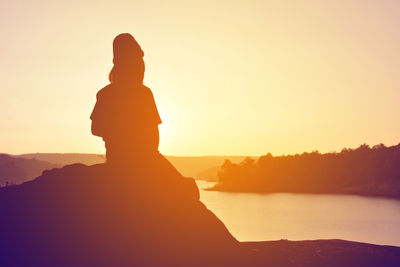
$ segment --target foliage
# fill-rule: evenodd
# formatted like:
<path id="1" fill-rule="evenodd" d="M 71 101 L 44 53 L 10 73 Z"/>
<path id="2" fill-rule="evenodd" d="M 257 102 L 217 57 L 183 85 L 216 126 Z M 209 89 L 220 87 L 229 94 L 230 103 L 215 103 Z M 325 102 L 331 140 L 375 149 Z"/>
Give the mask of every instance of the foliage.
<path id="1" fill-rule="evenodd" d="M 219 182 L 214 189 L 220 190 L 252 192 L 294 192 L 317 193 L 341 193 L 373 195 L 400 197 L 400 144 L 395 146 L 387 147 L 382 144 L 370 147 L 365 143 L 355 149 L 344 148 L 340 153 L 333 152 L 322 154 L 317 151 L 302 154 L 279 156 L 274 157 L 270 153 L 260 157 L 257 161 L 247 158 L 239 164 L 234 164 L 227 160 L 221 167 L 219 174 Z"/>

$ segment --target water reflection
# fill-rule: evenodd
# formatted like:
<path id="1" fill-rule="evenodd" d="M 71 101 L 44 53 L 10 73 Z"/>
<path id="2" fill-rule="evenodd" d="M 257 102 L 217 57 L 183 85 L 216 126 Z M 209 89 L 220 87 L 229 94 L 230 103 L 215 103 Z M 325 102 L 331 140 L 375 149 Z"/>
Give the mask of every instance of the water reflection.
<path id="1" fill-rule="evenodd" d="M 390 199 L 343 195 L 320 195 L 281 193 L 269 194 L 229 193 L 199 190 L 202 202 L 219 217 L 226 225 L 234 236 L 241 241 L 254 241 L 284 239 L 296 240 L 315 239 L 341 239 L 379 244 L 400 246 L 400 201 Z M 206 188 L 212 186 L 211 182 L 197 181 L 199 188 Z"/>

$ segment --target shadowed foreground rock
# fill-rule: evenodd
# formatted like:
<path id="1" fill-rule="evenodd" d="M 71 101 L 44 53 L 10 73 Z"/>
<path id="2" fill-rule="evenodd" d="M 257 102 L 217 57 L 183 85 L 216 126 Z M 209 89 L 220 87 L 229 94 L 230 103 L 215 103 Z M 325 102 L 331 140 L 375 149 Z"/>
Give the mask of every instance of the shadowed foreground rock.
<path id="1" fill-rule="evenodd" d="M 266 265 L 271 266 L 302 266 L 313 267 L 322 266 L 326 267 L 331 266 L 351 267 L 360 266 L 364 267 L 387 266 L 400 266 L 400 247 L 388 246 L 382 246 L 342 240 L 324 240 L 302 241 L 295 241 L 281 240 L 279 241 L 247 242 L 243 242 L 241 246 L 246 249 L 251 249 L 253 252 L 252 257 L 247 260 L 254 266 Z"/>
<path id="2" fill-rule="evenodd" d="M 193 179 L 180 177 L 167 166 L 158 166 L 151 171 L 143 172 L 112 169 L 105 164 L 89 166 L 76 164 L 48 171 L 33 181 L 1 189 L 0 194 L 1 219 L 0 224 L 0 256 L 1 264 L 20 265 L 61 266 L 118 266 L 130 264 L 152 265 L 157 264 L 182 264 L 192 262 L 204 264 L 229 258 L 220 256 L 230 254 L 238 248 L 239 243 L 233 238 L 220 220 L 199 201 L 199 193 Z"/>
<path id="3" fill-rule="evenodd" d="M 310 241 L 298 242 L 280 241 L 239 243 L 228 231 L 222 222 L 199 201 L 199 193 L 193 179 L 182 177 L 162 158 L 151 168 L 137 164 L 129 169 L 110 167 L 105 164 L 89 166 L 77 164 L 45 172 L 35 180 L 19 185 L 0 189 L 0 209 L 1 213 L 0 228 L 0 266 L 151 266 L 158 265 L 187 266 L 206 265 L 210 266 L 257 265 L 284 266 L 361 266 L 396 266 L 400 261 L 400 248 L 376 246 L 342 241 Z"/>

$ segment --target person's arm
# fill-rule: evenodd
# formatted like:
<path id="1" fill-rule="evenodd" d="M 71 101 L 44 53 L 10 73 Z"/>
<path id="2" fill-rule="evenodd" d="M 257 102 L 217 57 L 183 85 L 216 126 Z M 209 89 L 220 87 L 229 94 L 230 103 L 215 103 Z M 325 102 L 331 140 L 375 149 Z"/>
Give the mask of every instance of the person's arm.
<path id="1" fill-rule="evenodd" d="M 162 123 L 162 121 L 158 111 L 157 106 L 152 92 L 148 87 L 149 99 L 149 105 L 151 110 L 152 118 L 157 124 L 158 125 Z"/>
<path id="2" fill-rule="evenodd" d="M 160 141 L 159 130 L 158 125 L 162 123 L 154 98 L 153 94 L 149 88 L 147 88 L 148 90 L 148 107 L 150 111 L 150 115 L 149 119 L 151 121 L 149 122 L 152 128 L 150 132 L 151 132 L 153 136 L 152 141 L 152 147 L 156 149 L 158 152 L 159 142 Z"/>
<path id="3" fill-rule="evenodd" d="M 101 90 L 97 93 L 96 98 L 96 103 L 90 116 L 91 121 L 91 131 L 93 135 L 101 137 L 104 137 L 104 117 L 103 115 L 104 111 L 104 106 L 102 102 L 101 94 Z"/>
<path id="4" fill-rule="evenodd" d="M 153 142 L 153 147 L 157 152 L 158 150 L 160 137 L 159 136 L 159 130 L 158 125 L 155 125 L 153 126 L 154 128 L 152 132 L 154 133 L 153 140 L 154 144 Z"/>

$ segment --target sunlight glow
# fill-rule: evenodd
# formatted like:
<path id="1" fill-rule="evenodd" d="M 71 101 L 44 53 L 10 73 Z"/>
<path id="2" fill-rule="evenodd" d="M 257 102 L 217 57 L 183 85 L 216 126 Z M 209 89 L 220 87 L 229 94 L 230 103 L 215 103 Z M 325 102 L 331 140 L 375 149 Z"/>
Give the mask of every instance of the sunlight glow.
<path id="1" fill-rule="evenodd" d="M 398 23 L 399 3 L 391 1 L 250 1 L 155 1 L 63 1 L 16 1 L 6 0 L 1 3 L 0 13 L 2 41 L 0 45 L 0 54 L 3 63 L 0 67 L 0 105 L 1 119 L 0 144 L 1 152 L 12 153 L 43 152 L 85 152 L 96 153 L 104 151 L 102 139 L 91 136 L 89 116 L 94 104 L 96 92 L 107 84 L 107 76 L 112 64 L 112 40 L 119 32 L 133 33 L 145 52 L 146 71 L 145 82 L 152 90 L 162 118 L 160 151 L 165 154 L 186 155 L 208 155 L 245 154 L 249 155 L 298 153 L 317 149 L 322 152 L 340 150 L 344 147 L 356 147 L 362 143 L 394 145 L 400 141 L 399 107 L 400 37 Z"/>

